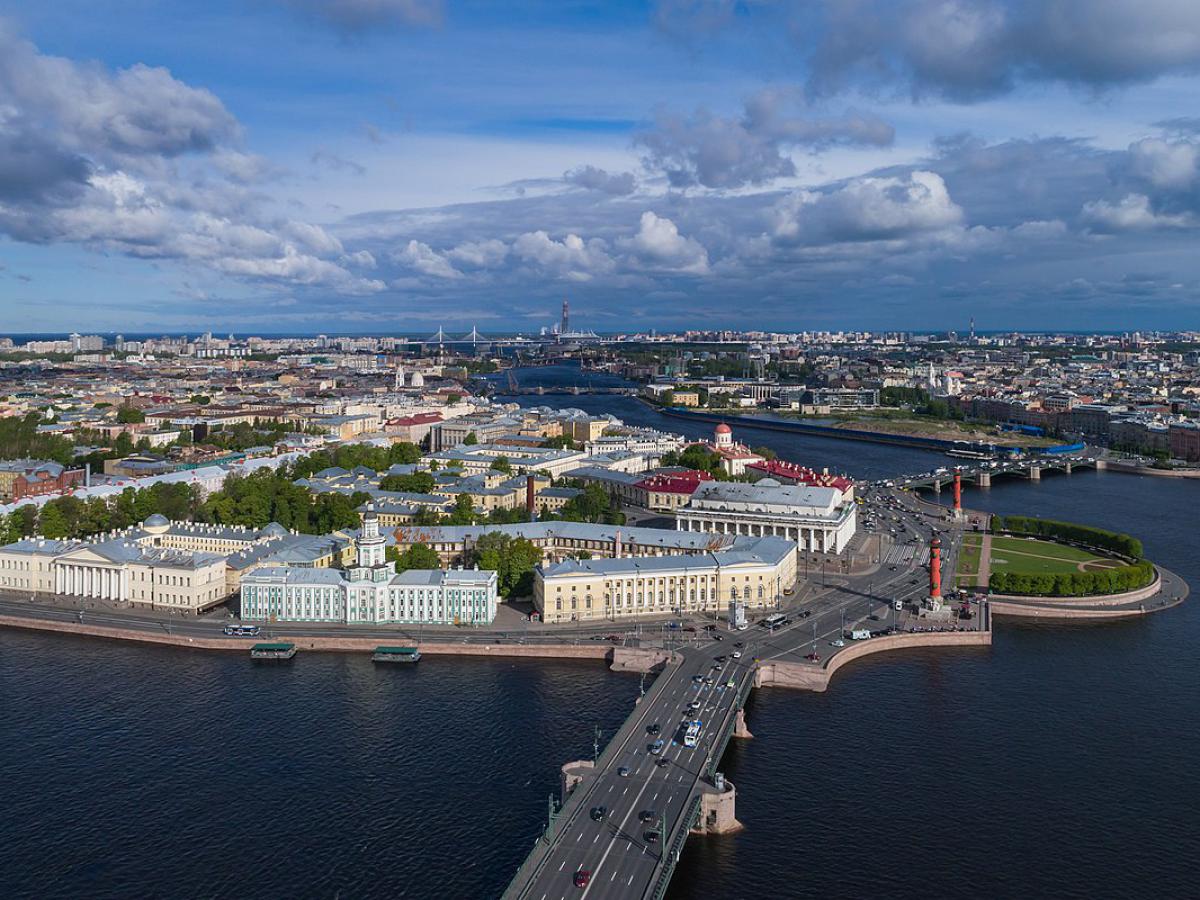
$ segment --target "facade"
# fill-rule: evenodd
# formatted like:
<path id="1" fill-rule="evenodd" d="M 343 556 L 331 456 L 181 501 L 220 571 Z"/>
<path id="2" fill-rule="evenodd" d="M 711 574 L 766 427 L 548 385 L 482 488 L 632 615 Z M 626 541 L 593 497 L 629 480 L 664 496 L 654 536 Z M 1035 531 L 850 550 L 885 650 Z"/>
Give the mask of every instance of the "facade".
<path id="1" fill-rule="evenodd" d="M 751 484 L 732 482 L 707 482 L 697 489 L 689 504 L 677 512 L 677 527 L 682 531 L 761 536 L 778 536 L 795 542 L 802 551 L 826 553 L 841 553 L 856 532 L 856 504 L 845 500 L 841 491 L 832 487 L 811 487 L 785 486 L 769 478 Z"/>
<path id="2" fill-rule="evenodd" d="M 410 570 L 396 575 L 393 564 L 386 562 L 386 540 L 379 530 L 379 518 L 370 506 L 364 511 L 362 531 L 357 541 L 358 563 L 345 571 L 290 568 L 261 569 L 241 578 L 241 619 L 248 621 L 283 621 L 352 624 L 434 624 L 483 625 L 492 623 L 496 613 L 498 580 L 496 572 L 475 570 Z"/>
<path id="3" fill-rule="evenodd" d="M 722 612 L 735 599 L 754 609 L 775 608 L 793 588 L 796 575 L 796 555 L 794 543 L 778 537 L 742 538 L 725 551 L 692 555 L 675 555 L 638 559 L 625 558 L 613 559 L 568 560 L 536 569 L 534 605 L 546 623 L 585 621 Z"/>
<path id="4" fill-rule="evenodd" d="M 69 469 L 56 462 L 35 460 L 11 460 L 0 462 L 0 502 L 19 500 L 27 497 L 61 493 L 71 487 L 83 486 L 86 480 L 86 469 Z"/>
<path id="5" fill-rule="evenodd" d="M 818 472 L 808 467 L 780 460 L 766 460 L 746 466 L 746 473 L 756 480 L 770 478 L 782 484 L 816 487 L 830 487 L 841 491 L 843 500 L 851 502 L 854 498 L 854 481 L 848 478 L 831 474 L 826 470 Z"/>

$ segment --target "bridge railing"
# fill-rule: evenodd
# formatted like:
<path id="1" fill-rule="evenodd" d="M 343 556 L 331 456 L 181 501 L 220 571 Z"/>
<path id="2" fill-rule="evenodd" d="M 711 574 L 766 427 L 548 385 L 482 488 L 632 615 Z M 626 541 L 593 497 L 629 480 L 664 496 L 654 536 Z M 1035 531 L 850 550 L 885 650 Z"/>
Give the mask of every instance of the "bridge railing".
<path id="1" fill-rule="evenodd" d="M 700 816 L 702 801 L 701 795 L 697 793 L 684 814 L 678 821 L 668 846 L 664 841 L 664 851 L 657 877 L 644 896 L 648 900 L 662 900 L 665 894 L 674 870 L 690 831 Z"/>

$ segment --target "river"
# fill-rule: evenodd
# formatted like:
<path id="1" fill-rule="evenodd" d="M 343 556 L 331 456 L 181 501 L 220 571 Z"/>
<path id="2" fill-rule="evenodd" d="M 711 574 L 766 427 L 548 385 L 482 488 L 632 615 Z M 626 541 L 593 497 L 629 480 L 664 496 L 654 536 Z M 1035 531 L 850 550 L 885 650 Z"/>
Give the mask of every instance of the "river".
<path id="1" fill-rule="evenodd" d="M 537 832 L 561 762 L 589 755 L 595 725 L 611 734 L 630 708 L 639 680 L 586 663 L 428 658 L 415 667 L 375 667 L 365 658 L 308 653 L 285 666 L 260 666 L 226 655 L 0 631 L 0 881 L 9 897 L 491 897 L 501 892 Z M 840 671 L 825 695 L 760 689 L 750 699 L 746 718 L 755 738 L 731 743 L 723 769 L 738 788 L 738 816 L 747 828 L 736 835 L 688 840 L 669 898 L 1074 897 L 1183 896 L 1192 893 L 1190 864 L 1200 850 L 1195 803 L 1200 791 L 1193 755 L 1200 739 L 1200 606 L 1194 601 L 1138 621 L 1097 625 L 998 624 L 992 649 L 911 652 L 862 660 Z M 1195 519 L 1200 483 L 1082 471 L 964 492 L 967 506 L 1077 520 L 1136 534 L 1150 555 L 1200 586 Z M 867 478 L 928 469 L 945 458 L 924 451 L 738 428 L 734 437 L 800 462 Z M 708 428 L 662 417 L 630 397 L 521 397 L 527 406 L 554 401 L 700 437 Z"/>

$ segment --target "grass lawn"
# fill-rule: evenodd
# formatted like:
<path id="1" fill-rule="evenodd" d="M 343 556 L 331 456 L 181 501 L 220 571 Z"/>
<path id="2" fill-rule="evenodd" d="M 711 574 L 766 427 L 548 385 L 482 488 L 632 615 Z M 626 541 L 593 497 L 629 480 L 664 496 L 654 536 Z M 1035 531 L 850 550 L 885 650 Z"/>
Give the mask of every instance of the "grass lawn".
<path id="1" fill-rule="evenodd" d="M 964 536 L 962 546 L 959 553 L 956 574 L 960 576 L 975 576 L 979 570 L 982 539 L 979 534 L 968 533 Z"/>
<path id="2" fill-rule="evenodd" d="M 991 544 L 991 571 L 1019 574 L 1054 574 L 1079 572 L 1083 563 L 1087 569 L 1111 566 L 1117 561 L 1079 548 L 1038 540 L 1008 537 L 993 537 Z"/>

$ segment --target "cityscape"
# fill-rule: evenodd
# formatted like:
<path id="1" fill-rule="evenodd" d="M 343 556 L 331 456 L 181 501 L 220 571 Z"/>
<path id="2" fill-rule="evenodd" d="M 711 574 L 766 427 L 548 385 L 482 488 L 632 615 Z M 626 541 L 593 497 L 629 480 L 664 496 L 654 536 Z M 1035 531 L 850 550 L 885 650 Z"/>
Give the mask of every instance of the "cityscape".
<path id="1" fill-rule="evenodd" d="M 1194 113 L 1200 15 L 1190 4 L 1003 0 L 784 3 L 476 4 L 454 0 L 289 0 L 30 9 L 0 1 L 0 803 L 0 882 L 7 897 L 307 897 L 554 898 L 1184 896 L 1197 831 L 1189 753 L 1198 736 L 1194 495 L 1200 488 L 1200 280 L 1195 269 L 1200 133 Z"/>

